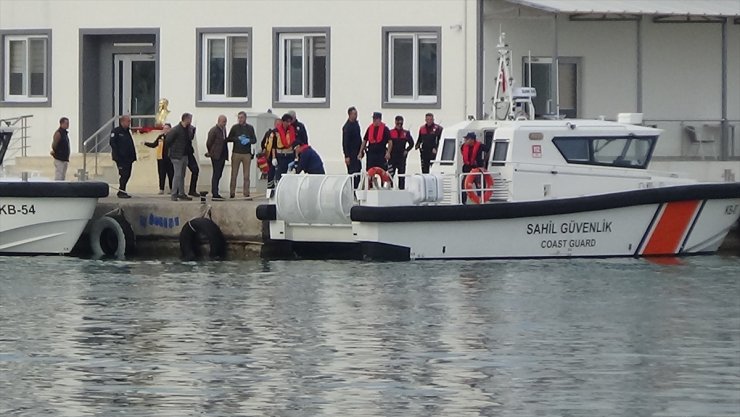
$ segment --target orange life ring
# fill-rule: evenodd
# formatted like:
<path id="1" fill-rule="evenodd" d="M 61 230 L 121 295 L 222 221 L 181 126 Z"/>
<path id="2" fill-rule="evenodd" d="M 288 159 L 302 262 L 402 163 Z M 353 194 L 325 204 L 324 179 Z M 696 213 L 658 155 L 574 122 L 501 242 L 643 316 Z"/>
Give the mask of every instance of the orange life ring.
<path id="1" fill-rule="evenodd" d="M 372 188 L 373 181 L 376 175 L 379 176 L 382 184 L 391 184 L 391 178 L 389 174 L 383 169 L 379 167 L 371 167 L 367 172 L 368 180 L 369 178 L 369 183 L 368 188 Z"/>
<path id="2" fill-rule="evenodd" d="M 493 187 L 494 181 L 492 176 L 486 170 L 479 168 L 473 168 L 466 177 L 464 183 L 464 189 L 467 190 L 467 196 L 474 204 L 481 204 L 481 199 L 477 191 L 475 182 L 481 175 L 474 175 L 480 173 L 482 174 L 484 181 L 483 201 L 484 202 L 488 202 L 492 196 L 493 192 Z"/>

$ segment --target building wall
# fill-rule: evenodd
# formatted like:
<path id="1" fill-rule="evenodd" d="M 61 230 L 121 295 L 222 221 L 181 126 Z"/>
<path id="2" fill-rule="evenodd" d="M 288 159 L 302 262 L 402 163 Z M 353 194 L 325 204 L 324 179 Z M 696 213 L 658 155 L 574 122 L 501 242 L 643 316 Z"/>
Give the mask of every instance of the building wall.
<path id="1" fill-rule="evenodd" d="M 396 114 L 403 114 L 408 128 L 415 132 L 422 123 L 426 112 L 433 111 L 441 124 L 451 124 L 475 112 L 475 54 L 476 4 L 474 0 L 436 0 L 424 2 L 412 0 L 390 0 L 316 1 L 274 0 L 186 2 L 159 0 L 144 2 L 133 0 L 64 1 L 42 0 L 0 0 L 0 29 L 50 28 L 52 32 L 52 107 L 0 107 L 0 118 L 33 113 L 30 155 L 44 155 L 48 153 L 50 137 L 62 115 L 71 117 L 71 137 L 79 136 L 79 78 L 80 29 L 160 28 L 160 52 L 159 97 L 170 99 L 170 121 L 176 121 L 182 112 L 193 112 L 195 124 L 203 131 L 213 125 L 218 114 L 226 114 L 230 124 L 236 121 L 236 112 L 261 113 L 272 107 L 273 48 L 272 27 L 330 27 L 330 104 L 331 108 L 296 108 L 298 118 L 306 124 L 311 142 L 324 158 L 330 172 L 343 171 L 340 129 L 346 118 L 346 108 L 352 105 L 358 107 L 361 125 L 369 124 L 372 111 L 382 111 L 387 123 Z M 381 108 L 382 78 L 382 26 L 439 26 L 441 30 L 441 109 Z M 250 107 L 196 107 L 196 28 L 249 27 L 253 28 L 252 102 Z M 290 109 L 290 105 L 272 110 L 279 115 Z"/>

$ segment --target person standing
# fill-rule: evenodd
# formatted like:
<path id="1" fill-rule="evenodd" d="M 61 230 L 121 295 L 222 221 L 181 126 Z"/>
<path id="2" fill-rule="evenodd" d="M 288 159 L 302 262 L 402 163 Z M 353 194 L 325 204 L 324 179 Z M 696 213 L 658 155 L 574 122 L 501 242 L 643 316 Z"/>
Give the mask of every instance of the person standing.
<path id="1" fill-rule="evenodd" d="M 475 132 L 470 131 L 464 136 L 464 143 L 461 148 L 461 156 L 463 161 L 462 172 L 465 174 L 470 173 L 475 168 L 482 168 L 484 164 L 484 154 L 487 150 L 485 145 L 478 141 Z M 463 192 L 462 195 L 462 201 L 464 205 L 467 200 L 467 193 Z M 462 182 L 465 183 L 466 176 L 463 176 Z"/>
<path id="2" fill-rule="evenodd" d="M 294 119 L 288 112 L 281 117 L 281 122 L 277 127 L 277 136 L 272 151 L 272 164 L 275 168 L 275 185 L 279 182 L 283 174 L 288 173 L 288 165 L 295 160 L 295 155 L 293 149 L 296 142 L 296 130 L 292 123 Z"/>
<path id="3" fill-rule="evenodd" d="M 399 115 L 395 117 L 395 127 L 390 132 L 390 138 L 392 145 L 391 150 L 391 154 L 389 162 L 389 174 L 394 177 L 397 171 L 401 176 L 406 173 L 407 154 L 414 146 L 414 141 L 411 135 L 410 131 L 403 129 L 404 118 Z M 398 181 L 398 189 L 405 189 L 405 178 L 401 177 Z"/>
<path id="4" fill-rule="evenodd" d="M 344 156 L 348 174 L 352 175 L 360 172 L 362 168 L 361 161 L 358 157 L 362 140 L 361 128 L 357 119 L 357 111 L 355 107 L 350 107 L 347 111 L 349 117 L 342 128 L 343 141 L 342 142 Z M 361 177 L 357 174 L 354 178 L 354 187 L 357 188 Z"/>
<path id="5" fill-rule="evenodd" d="M 132 165 L 137 159 L 134 142 L 130 130 L 131 117 L 128 115 L 124 115 L 119 118 L 119 126 L 113 129 L 110 136 L 111 155 L 118 168 L 119 176 L 119 190 L 117 194 L 118 198 L 130 198 L 130 196 L 126 191 L 126 187 L 132 173 Z"/>
<path id="6" fill-rule="evenodd" d="M 160 195 L 164 194 L 165 179 L 168 180 L 169 189 L 171 192 L 174 171 L 171 160 L 168 155 L 167 148 L 165 142 L 165 138 L 171 127 L 171 123 L 165 123 L 162 129 L 162 133 L 152 142 L 144 142 L 144 145 L 151 148 L 156 148 L 157 165 L 159 181 L 159 193 Z"/>
<path id="7" fill-rule="evenodd" d="M 64 181 L 66 178 L 66 172 L 68 168 L 70 153 L 71 153 L 69 137 L 68 138 L 69 120 L 66 116 L 59 119 L 59 128 L 54 132 L 50 155 L 54 158 L 55 176 L 55 181 Z"/>
<path id="8" fill-rule="evenodd" d="M 188 195 L 195 197 L 200 197 L 200 195 L 197 191 L 197 183 L 199 176 L 199 164 L 195 154 L 195 147 L 193 144 L 195 140 L 196 128 L 191 122 L 187 129 L 188 135 L 190 139 L 188 153 L 187 167 L 191 173 Z"/>
<path id="9" fill-rule="evenodd" d="M 390 132 L 388 128 L 382 121 L 382 114 L 379 112 L 374 112 L 372 116 L 373 120 L 372 124 L 368 127 L 364 136 L 358 157 L 361 160 L 367 152 L 366 170 L 377 166 L 387 171 L 387 162 L 390 158 L 391 148 L 393 144 L 390 141 Z"/>
<path id="10" fill-rule="evenodd" d="M 227 122 L 226 115 L 220 115 L 217 120 L 217 124 L 209 130 L 206 144 L 207 150 L 206 157 L 210 157 L 213 170 L 211 188 L 212 186 L 212 200 L 224 200 L 219 191 L 219 184 L 225 164 L 228 159 L 228 148 L 226 144 L 227 135 L 225 127 Z"/>
<path id="11" fill-rule="evenodd" d="M 233 142 L 230 184 L 230 198 L 235 198 L 235 193 L 240 165 L 243 165 L 243 196 L 247 199 L 250 195 L 249 189 L 250 181 L 250 169 L 252 157 L 252 152 L 251 145 L 256 144 L 256 135 L 253 126 L 247 123 L 247 114 L 243 111 L 239 111 L 237 118 L 238 123 L 233 125 L 230 130 L 227 139 L 228 142 Z"/>
<path id="12" fill-rule="evenodd" d="M 189 113 L 182 113 L 181 122 L 171 129 L 166 136 L 166 145 L 169 151 L 169 155 L 174 167 L 174 177 L 171 198 L 173 201 L 182 200 L 191 200 L 193 199 L 185 194 L 184 183 L 185 172 L 188 164 L 188 157 L 191 146 L 191 138 L 189 129 L 193 116 Z"/>
<path id="13" fill-rule="evenodd" d="M 275 171 L 276 167 L 270 162 L 274 157 L 273 152 L 278 136 L 278 126 L 282 124 L 282 119 L 276 118 L 274 122 L 274 128 L 267 130 L 261 143 L 261 149 L 264 156 L 267 160 L 268 167 L 267 178 L 267 189 L 275 189 Z"/>
<path id="14" fill-rule="evenodd" d="M 292 118 L 293 120 L 292 124 L 296 132 L 296 142 L 302 144 L 308 144 L 308 136 L 306 128 L 304 124 L 297 119 L 296 112 L 291 109 L 288 113 Z"/>
<path id="15" fill-rule="evenodd" d="M 298 160 L 296 164 L 296 173 L 299 174 L 303 172 L 310 174 L 325 174 L 325 172 L 322 159 L 313 148 L 306 144 L 296 144 L 295 150 Z"/>
<path id="16" fill-rule="evenodd" d="M 431 162 L 436 156 L 443 128 L 434 122 L 434 115 L 428 112 L 425 116 L 425 124 L 420 127 L 415 149 L 420 150 L 422 173 L 426 174 L 429 173 Z"/>

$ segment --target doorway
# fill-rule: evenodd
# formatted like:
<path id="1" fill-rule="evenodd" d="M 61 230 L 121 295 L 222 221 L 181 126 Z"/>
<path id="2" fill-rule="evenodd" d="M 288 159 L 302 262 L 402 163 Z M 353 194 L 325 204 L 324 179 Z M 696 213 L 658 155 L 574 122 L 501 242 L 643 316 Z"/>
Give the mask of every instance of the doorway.
<path id="1" fill-rule="evenodd" d="M 154 54 L 114 54 L 114 61 L 114 115 L 129 114 L 133 116 L 144 115 L 154 115 L 156 107 L 156 59 Z M 154 117 L 149 118 L 132 118 L 131 127 L 154 126 Z"/>
<path id="2" fill-rule="evenodd" d="M 557 114 L 558 99 L 556 101 L 552 80 L 553 59 L 549 57 L 531 57 L 531 86 L 536 89 L 537 95 L 533 101 L 537 118 Z M 579 79 L 580 69 L 580 58 L 559 57 L 558 62 L 558 69 L 557 74 L 559 94 L 559 114 L 569 118 L 578 118 Z M 526 86 L 529 81 L 529 57 L 523 57 L 523 79 Z"/>

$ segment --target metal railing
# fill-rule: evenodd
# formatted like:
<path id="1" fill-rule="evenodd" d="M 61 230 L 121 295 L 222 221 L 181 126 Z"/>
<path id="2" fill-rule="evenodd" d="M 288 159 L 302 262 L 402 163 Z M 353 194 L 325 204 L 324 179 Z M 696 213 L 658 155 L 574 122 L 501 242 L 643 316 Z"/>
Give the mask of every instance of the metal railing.
<path id="1" fill-rule="evenodd" d="M 27 157 L 27 149 L 29 148 L 28 141 L 29 136 L 28 131 L 30 127 L 29 120 L 34 115 L 25 115 L 4 119 L 0 119 L 0 124 L 4 124 L 9 127 L 13 127 L 17 128 L 16 132 L 10 142 L 6 155 L 6 160 L 19 156 L 23 157 Z"/>
<path id="2" fill-rule="evenodd" d="M 663 129 L 663 139 L 675 137 L 678 141 L 666 143 L 665 139 L 658 142 L 659 149 L 654 156 L 652 160 L 737 160 L 740 156 L 740 144 L 738 140 L 736 127 L 740 124 L 740 120 L 734 119 L 645 119 L 642 124 Z"/>
<path id="3" fill-rule="evenodd" d="M 87 166 L 88 160 L 88 154 L 94 154 L 94 159 L 93 163 L 95 176 L 99 176 L 99 153 L 110 153 L 110 133 L 116 123 L 121 116 L 114 116 L 103 124 L 100 128 L 83 141 L 82 147 L 83 159 L 83 166 L 82 171 L 78 176 L 80 181 L 87 180 L 88 176 Z M 152 119 L 156 116 L 150 115 L 131 115 L 131 121 L 143 119 Z M 105 134 L 101 139 L 104 132 Z"/>

